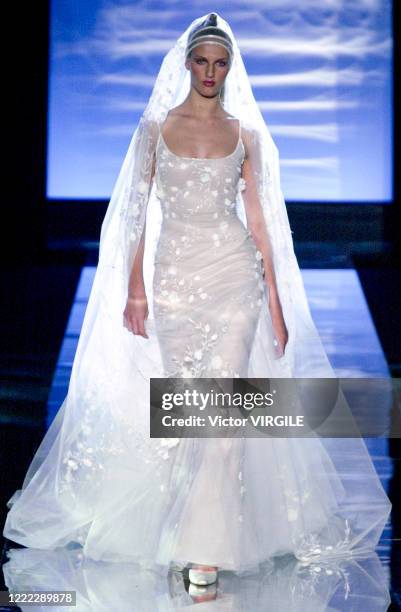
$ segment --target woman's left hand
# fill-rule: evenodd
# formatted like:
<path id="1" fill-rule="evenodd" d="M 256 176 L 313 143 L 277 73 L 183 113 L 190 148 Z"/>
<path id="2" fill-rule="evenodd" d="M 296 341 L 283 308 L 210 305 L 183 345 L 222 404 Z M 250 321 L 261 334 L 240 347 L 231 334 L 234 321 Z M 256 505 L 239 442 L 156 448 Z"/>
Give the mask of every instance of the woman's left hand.
<path id="1" fill-rule="evenodd" d="M 284 354 L 286 345 L 288 341 L 288 331 L 284 319 L 281 305 L 279 297 L 277 291 L 269 289 L 269 309 L 274 330 L 277 341 L 279 346 L 278 349 L 281 358 Z"/>

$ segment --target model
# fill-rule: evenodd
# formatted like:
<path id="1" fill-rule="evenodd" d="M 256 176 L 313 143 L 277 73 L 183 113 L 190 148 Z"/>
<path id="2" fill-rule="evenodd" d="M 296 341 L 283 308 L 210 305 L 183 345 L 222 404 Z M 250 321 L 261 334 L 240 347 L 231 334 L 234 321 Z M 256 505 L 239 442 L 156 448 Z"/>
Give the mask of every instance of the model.
<path id="1" fill-rule="evenodd" d="M 205 438 L 149 438 L 149 378 L 315 378 L 336 378 L 311 317 L 293 244 L 280 183 L 278 153 L 255 101 L 236 40 L 227 22 L 214 13 L 195 20 L 165 57 L 149 101 L 132 138 L 102 226 L 99 261 L 73 365 L 68 394 L 32 462 L 21 489 L 11 498 L 4 536 L 29 547 L 52 548 L 78 543 L 91 559 L 135 561 L 144 567 L 163 571 L 191 566 L 190 580 L 199 585 L 215 582 L 219 567 L 241 573 L 251 571 L 278 555 L 290 553 L 305 561 L 374 549 L 390 513 L 390 505 L 361 438 L 334 439 L 261 437 Z"/>

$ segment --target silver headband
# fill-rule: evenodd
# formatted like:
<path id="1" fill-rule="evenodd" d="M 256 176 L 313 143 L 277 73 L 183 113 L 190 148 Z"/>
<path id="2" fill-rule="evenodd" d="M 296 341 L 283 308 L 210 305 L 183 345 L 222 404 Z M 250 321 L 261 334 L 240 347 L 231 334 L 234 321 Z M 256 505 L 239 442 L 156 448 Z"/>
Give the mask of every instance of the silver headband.
<path id="1" fill-rule="evenodd" d="M 185 54 L 186 58 L 190 52 L 197 46 L 201 44 L 206 42 L 212 44 L 220 45 L 224 47 L 228 51 L 229 55 L 230 63 L 233 55 L 233 49 L 232 45 L 230 41 L 217 34 L 204 34 L 206 35 L 197 36 L 191 41 L 187 45 Z M 210 26 L 207 28 L 210 29 Z"/>

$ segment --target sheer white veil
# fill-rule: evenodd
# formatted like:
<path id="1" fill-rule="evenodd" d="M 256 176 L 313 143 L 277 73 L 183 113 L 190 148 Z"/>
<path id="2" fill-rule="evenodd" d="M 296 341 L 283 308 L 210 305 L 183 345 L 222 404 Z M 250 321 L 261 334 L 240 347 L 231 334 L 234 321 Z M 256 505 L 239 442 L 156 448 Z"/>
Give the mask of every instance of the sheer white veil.
<path id="1" fill-rule="evenodd" d="M 5 533 L 11 538 L 21 526 L 24 500 L 33 499 L 41 484 L 56 515 L 56 504 L 50 476 L 56 474 L 58 495 L 67 493 L 75 508 L 75 521 L 65 521 L 62 531 L 67 542 L 71 528 L 77 529 L 89 521 L 99 495 L 101 479 L 92 477 L 86 451 L 90 447 L 93 456 L 104 457 L 111 452 L 105 434 L 119 429 L 122 438 L 131 435 L 127 448 L 149 448 L 148 459 L 154 461 L 163 455 L 170 444 L 164 439 L 149 441 L 149 378 L 163 378 L 163 370 L 153 317 L 152 298 L 153 258 L 160 232 L 161 212 L 156 183 L 151 180 L 152 165 L 160 128 L 168 111 L 186 98 L 190 87 L 190 74 L 185 65 L 185 51 L 189 32 L 208 16 L 204 15 L 191 23 L 164 58 L 148 103 L 134 132 L 117 179 L 101 229 L 99 259 L 73 364 L 67 396 L 36 454 L 25 477 L 22 489 L 16 492 L 9 502 L 9 508 L 14 504 L 15 515 L 10 511 Z M 279 153 L 256 102 L 236 39 L 228 23 L 218 15 L 218 26 L 229 35 L 233 44 L 233 59 L 224 87 L 224 109 L 239 119 L 254 153 L 253 171 L 257 180 L 259 200 L 263 211 L 278 290 L 289 337 L 284 356 L 277 355 L 266 295 L 261 311 L 250 360 L 249 377 L 336 378 L 310 313 L 302 278 L 293 247 L 292 235 L 280 183 Z M 357 438 L 327 439 L 321 441 L 329 456 L 333 481 L 337 483 L 337 474 L 358 473 L 364 482 L 358 483 L 345 479 L 342 499 L 344 512 L 353 521 L 354 544 L 363 543 L 363 548 L 371 548 L 376 544 L 388 516 L 390 507 L 363 441 Z M 144 276 L 150 314 L 146 321 L 147 339 L 132 333 L 123 325 L 123 312 L 126 304 L 129 276 L 146 221 Z M 84 484 L 72 494 L 69 488 L 77 464 L 89 473 Z M 246 224 L 241 184 L 238 190 L 236 205 L 239 217 Z M 351 502 L 357 488 L 360 503 L 353 507 Z M 132 491 L 139 491 L 141 483 L 132 481 Z M 43 547 L 43 533 L 38 536 L 39 547 Z"/>

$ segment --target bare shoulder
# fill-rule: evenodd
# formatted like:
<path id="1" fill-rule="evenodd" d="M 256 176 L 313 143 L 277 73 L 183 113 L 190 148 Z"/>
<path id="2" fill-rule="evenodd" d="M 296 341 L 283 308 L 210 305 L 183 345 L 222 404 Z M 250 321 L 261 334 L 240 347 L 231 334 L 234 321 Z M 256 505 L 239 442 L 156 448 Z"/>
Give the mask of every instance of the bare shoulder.
<path id="1" fill-rule="evenodd" d="M 222 121 L 227 121 L 233 124 L 237 124 L 239 123 L 239 119 L 233 115 L 229 114 L 230 113 L 226 113 L 220 117 L 224 120 Z"/>
<path id="2" fill-rule="evenodd" d="M 159 129 L 159 122 L 155 119 L 142 116 L 138 124 L 138 129 L 144 131 L 151 138 L 156 139 L 158 135 Z"/>
<path id="3" fill-rule="evenodd" d="M 239 119 L 233 115 L 229 114 L 230 113 L 225 113 L 222 117 L 222 119 L 224 123 L 228 122 L 227 125 L 229 125 L 231 130 L 234 134 L 238 134 L 238 129 L 241 129 L 241 127 Z"/>
<path id="4" fill-rule="evenodd" d="M 245 125 L 241 125 L 241 139 L 244 147 L 245 153 L 245 160 L 249 159 L 250 153 L 250 135 L 249 130 Z"/>
<path id="5" fill-rule="evenodd" d="M 185 113 L 185 109 L 182 104 L 179 105 L 168 110 L 166 117 L 182 117 Z"/>
<path id="6" fill-rule="evenodd" d="M 241 139 L 243 143 L 245 151 L 245 158 L 248 159 L 250 158 L 257 145 L 258 137 L 258 133 L 254 128 L 250 126 L 245 123 L 241 123 Z"/>

